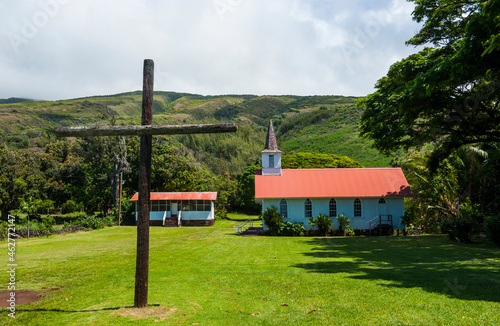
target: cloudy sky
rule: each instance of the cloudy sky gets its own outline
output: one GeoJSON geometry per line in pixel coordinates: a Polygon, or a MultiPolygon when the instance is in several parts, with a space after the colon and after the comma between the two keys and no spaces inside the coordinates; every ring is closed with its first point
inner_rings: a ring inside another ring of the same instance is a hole
{"type": "Polygon", "coordinates": [[[142,68],[144,59],[149,58],[155,60],[155,90],[186,92],[207,95],[232,94],[282,95],[343,95],[362,96],[372,92],[375,82],[385,75],[391,64],[419,50],[404,44],[420,27],[410,19],[414,4],[398,0],[116,0],[0,0],[0,98],[17,97],[52,100],[118,93],[142,89],[142,68]]]}

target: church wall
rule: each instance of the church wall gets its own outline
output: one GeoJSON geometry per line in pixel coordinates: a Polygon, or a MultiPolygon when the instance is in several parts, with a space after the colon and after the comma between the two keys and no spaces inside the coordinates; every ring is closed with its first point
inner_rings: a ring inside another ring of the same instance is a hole
{"type": "MultiPolygon", "coordinates": [[[[362,217],[354,217],[354,200],[357,198],[335,198],[337,205],[337,215],[344,214],[349,217],[351,229],[369,229],[369,221],[381,214],[379,206],[380,197],[374,198],[366,198],[360,197],[362,212],[362,217]]],[[[300,198],[298,199],[287,199],[288,217],[283,220],[286,221],[303,223],[306,230],[311,228],[308,218],[304,218],[305,212],[305,202],[306,198],[300,198]]],[[[404,228],[401,224],[401,218],[404,214],[404,198],[385,198],[386,204],[386,210],[384,215],[392,215],[394,228],[404,228]]],[[[316,217],[321,213],[329,216],[329,203],[331,198],[309,198],[312,203],[312,216],[316,217]]],[[[263,211],[270,206],[274,206],[280,209],[280,205],[281,199],[264,199],[262,207],[263,211]]],[[[339,225],[337,219],[332,218],[332,229],[338,229],[339,225]]],[[[264,224],[264,229],[267,230],[267,228],[264,224]]]]}

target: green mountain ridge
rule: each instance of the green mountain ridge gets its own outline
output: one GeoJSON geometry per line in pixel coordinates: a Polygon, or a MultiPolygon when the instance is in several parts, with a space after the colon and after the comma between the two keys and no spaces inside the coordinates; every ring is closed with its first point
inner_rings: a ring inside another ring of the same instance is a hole
{"type": "MultiPolygon", "coordinates": [[[[238,124],[239,130],[236,134],[202,135],[179,135],[172,138],[187,147],[199,162],[206,164],[214,173],[241,173],[247,165],[260,159],[260,152],[263,148],[269,119],[273,119],[280,148],[285,154],[289,152],[312,152],[347,156],[367,166],[389,166],[390,159],[380,154],[372,148],[369,140],[358,137],[358,128],[362,110],[355,106],[355,97],[334,96],[256,95],[204,95],[159,91],[154,93],[153,114],[153,124],[180,124],[233,122],[238,124]]],[[[141,114],[142,91],[55,101],[13,101],[0,104],[0,143],[4,142],[9,146],[17,148],[43,148],[46,144],[56,141],[53,131],[58,126],[93,125],[119,125],[140,124],[141,114]]]]}
{"type": "Polygon", "coordinates": [[[20,98],[13,97],[5,99],[0,99],[0,104],[4,104],[17,103],[24,102],[33,101],[32,99],[20,98]]]}

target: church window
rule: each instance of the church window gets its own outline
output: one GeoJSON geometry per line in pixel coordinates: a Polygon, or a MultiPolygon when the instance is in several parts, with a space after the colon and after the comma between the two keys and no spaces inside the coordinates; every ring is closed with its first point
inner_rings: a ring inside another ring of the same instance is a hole
{"type": "Polygon", "coordinates": [[[362,207],[361,202],[359,198],[356,198],[354,202],[354,217],[361,217],[362,215],[362,207]]]}
{"type": "Polygon", "coordinates": [[[305,207],[305,217],[307,218],[311,218],[312,216],[312,202],[308,199],[306,199],[304,207],[305,207]]]}
{"type": "Polygon", "coordinates": [[[275,167],[274,156],[275,155],[269,155],[269,166],[270,168],[274,168],[275,167]]]}
{"type": "Polygon", "coordinates": [[[283,198],[280,202],[280,213],[283,218],[287,218],[288,217],[287,210],[287,201],[284,199],[283,198]]]}
{"type": "Polygon", "coordinates": [[[166,211],[167,209],[167,201],[151,201],[150,204],[151,207],[150,208],[151,211],[166,211]]]}
{"type": "Polygon", "coordinates": [[[337,207],[336,200],[332,198],[329,203],[329,216],[332,217],[336,217],[337,215],[337,207]]]}

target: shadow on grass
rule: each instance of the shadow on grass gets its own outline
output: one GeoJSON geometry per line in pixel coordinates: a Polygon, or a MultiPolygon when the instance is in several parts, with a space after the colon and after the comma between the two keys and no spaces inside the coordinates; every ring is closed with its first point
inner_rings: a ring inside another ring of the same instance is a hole
{"type": "MultiPolygon", "coordinates": [[[[33,309],[23,309],[19,307],[18,309],[16,306],[16,312],[55,312],[76,313],[96,312],[105,311],[114,311],[122,309],[131,309],[135,307],[133,306],[121,306],[119,307],[112,307],[97,309],[89,309],[75,310],[53,309],[45,309],[41,308],[33,309]]],[[[148,307],[158,307],[161,305],[159,304],[149,304],[148,307]]]]}
{"type": "Polygon", "coordinates": [[[500,302],[500,250],[485,243],[469,244],[455,244],[448,241],[446,236],[419,236],[417,237],[373,237],[333,238],[315,238],[310,241],[315,247],[304,255],[317,258],[316,262],[294,265],[293,267],[302,268],[314,273],[345,273],[347,277],[359,280],[371,280],[385,287],[414,288],[420,288],[428,292],[438,293],[463,300],[480,300],[500,302]]]}

